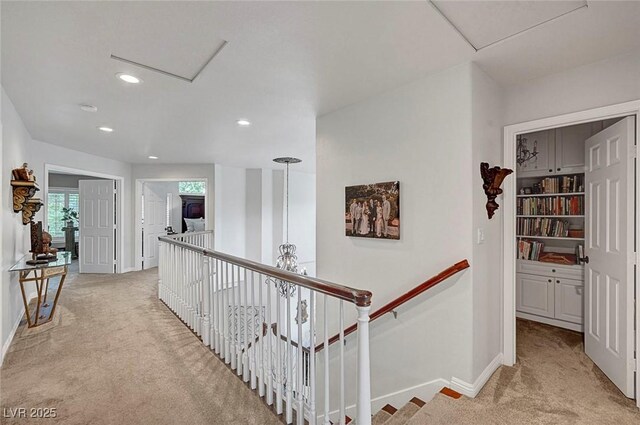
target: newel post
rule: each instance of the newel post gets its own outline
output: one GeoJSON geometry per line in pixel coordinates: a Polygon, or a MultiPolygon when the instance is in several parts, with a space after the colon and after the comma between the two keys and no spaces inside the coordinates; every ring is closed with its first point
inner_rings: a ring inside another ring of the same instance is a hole
{"type": "Polygon", "coordinates": [[[202,298],[203,307],[202,318],[203,316],[201,331],[202,339],[205,346],[210,345],[210,328],[211,324],[210,322],[211,316],[210,295],[211,287],[210,262],[209,257],[203,255],[202,268],[203,291],[202,298]]]}
{"type": "Polygon", "coordinates": [[[357,414],[356,421],[357,425],[371,425],[371,399],[370,376],[369,335],[369,312],[371,307],[370,306],[357,306],[358,315],[357,324],[357,339],[358,343],[357,358],[357,414]]]}

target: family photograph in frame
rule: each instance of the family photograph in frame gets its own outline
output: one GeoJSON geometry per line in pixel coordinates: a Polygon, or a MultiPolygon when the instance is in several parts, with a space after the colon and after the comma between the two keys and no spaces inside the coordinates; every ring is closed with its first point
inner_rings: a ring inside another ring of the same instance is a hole
{"type": "Polygon", "coordinates": [[[345,187],[345,232],[346,236],[380,239],[400,240],[400,186],[398,181],[390,182],[345,187]]]}

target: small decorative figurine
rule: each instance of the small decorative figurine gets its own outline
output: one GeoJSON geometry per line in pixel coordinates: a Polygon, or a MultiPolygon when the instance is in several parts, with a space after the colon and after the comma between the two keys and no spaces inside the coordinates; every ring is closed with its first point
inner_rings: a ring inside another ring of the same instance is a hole
{"type": "Polygon", "coordinates": [[[480,166],[481,175],[484,183],[483,188],[488,199],[486,206],[488,217],[490,220],[499,206],[495,200],[498,195],[503,193],[503,191],[500,187],[503,181],[509,174],[513,173],[513,170],[502,168],[497,166],[490,168],[488,163],[482,162],[480,166]]]}

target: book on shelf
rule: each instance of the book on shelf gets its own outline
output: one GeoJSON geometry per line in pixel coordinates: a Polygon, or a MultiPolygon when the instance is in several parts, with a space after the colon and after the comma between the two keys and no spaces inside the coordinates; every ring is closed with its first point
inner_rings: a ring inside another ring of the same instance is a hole
{"type": "Polygon", "coordinates": [[[569,221],[552,218],[518,218],[517,225],[517,234],[523,236],[565,237],[568,237],[569,225],[569,221]]]}
{"type": "Polygon", "coordinates": [[[545,178],[540,182],[540,186],[543,193],[555,194],[556,193],[566,193],[583,192],[584,190],[583,175],[573,175],[571,176],[567,176],[549,177],[545,178]]]}
{"type": "Polygon", "coordinates": [[[530,240],[520,240],[518,243],[518,259],[521,259],[537,261],[543,251],[544,243],[542,242],[530,240]]]}
{"type": "Polygon", "coordinates": [[[562,197],[558,196],[545,197],[517,198],[517,215],[584,215],[584,198],[581,196],[562,197]]]}
{"type": "Polygon", "coordinates": [[[584,258],[584,246],[581,244],[580,244],[576,246],[576,264],[580,264],[580,259],[583,258],[584,258]]]}

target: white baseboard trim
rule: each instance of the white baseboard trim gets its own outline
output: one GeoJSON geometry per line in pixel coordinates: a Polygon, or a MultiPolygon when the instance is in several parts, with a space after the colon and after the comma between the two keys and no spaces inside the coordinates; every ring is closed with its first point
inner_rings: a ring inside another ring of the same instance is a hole
{"type": "Polygon", "coordinates": [[[126,268],[120,273],[127,273],[135,271],[137,271],[142,270],[135,267],[128,267],[130,268],[126,268]]]}
{"type": "MultiPolygon", "coordinates": [[[[415,396],[426,402],[430,401],[443,387],[451,386],[449,381],[440,378],[374,398],[371,401],[372,414],[376,413],[385,405],[389,404],[399,409],[415,396]]],[[[350,405],[345,408],[345,414],[353,418],[356,416],[356,405],[350,405]]],[[[335,410],[329,413],[331,418],[336,419],[339,415],[339,410],[335,410]]],[[[325,415],[321,414],[318,418],[318,422],[321,423],[325,415]]]]}
{"type": "Polygon", "coordinates": [[[451,381],[450,388],[466,396],[473,398],[477,395],[496,370],[502,365],[503,354],[499,353],[487,366],[473,383],[469,383],[458,378],[452,377],[451,381]]]}
{"type": "Polygon", "coordinates": [[[577,324],[560,320],[553,319],[540,316],[523,312],[516,311],[516,317],[529,320],[551,325],[583,333],[584,331],[584,326],[581,324],[577,324]]]}
{"type": "MultiPolygon", "coordinates": [[[[20,313],[17,318],[11,330],[7,339],[2,346],[2,350],[0,354],[0,366],[2,365],[8,350],[20,324],[25,314],[25,310],[23,305],[20,313]]],[[[32,299],[37,297],[37,292],[32,292],[34,293],[29,294],[27,298],[29,303],[32,299]]]]}

